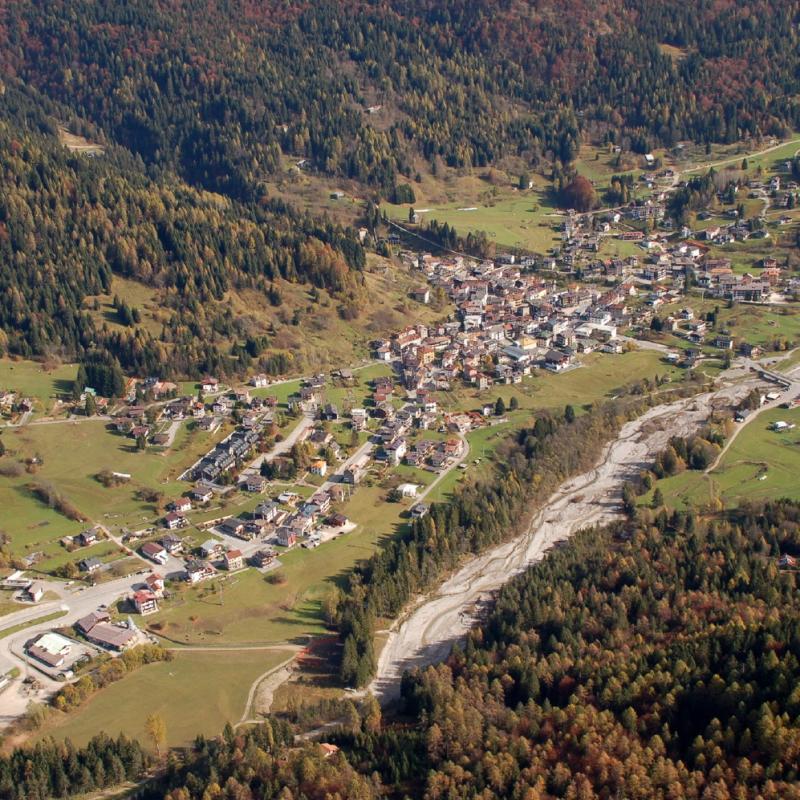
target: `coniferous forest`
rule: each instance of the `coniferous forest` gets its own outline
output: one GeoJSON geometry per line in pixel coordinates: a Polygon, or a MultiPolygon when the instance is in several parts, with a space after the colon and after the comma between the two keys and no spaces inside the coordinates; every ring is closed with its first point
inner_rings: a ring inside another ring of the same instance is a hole
{"type": "Polygon", "coordinates": [[[82,357],[95,348],[110,354],[128,371],[180,375],[242,370],[240,354],[215,344],[216,336],[237,337],[236,323],[211,302],[231,288],[257,288],[268,302],[280,300],[272,282],[281,278],[327,288],[354,314],[362,302],[363,250],[354,233],[297,211],[265,191],[264,179],[285,169],[285,158],[303,159],[317,172],[354,180],[376,199],[397,197],[421,169],[480,167],[512,154],[535,168],[572,162],[582,141],[614,142],[640,153],[684,139],[723,142],[788,132],[800,124],[800,108],[794,88],[798,67],[797,1],[763,0],[741,4],[569,0],[451,2],[362,0],[342,15],[341,4],[232,0],[194,4],[24,0],[4,6],[0,18],[0,152],[3,180],[0,222],[0,350],[30,356],[82,357]],[[165,290],[170,322],[157,332],[131,321],[124,332],[103,330],[85,311],[84,298],[109,291],[114,274],[165,290]],[[59,124],[105,148],[101,158],[71,153],[57,143],[59,124]],[[366,109],[379,106],[388,115],[376,123],[366,109]],[[673,59],[666,45],[683,54],[673,59]]]}
{"type": "Polygon", "coordinates": [[[315,745],[291,744],[291,733],[277,721],[237,734],[229,728],[215,741],[199,739],[183,761],[172,761],[163,779],[143,790],[142,797],[181,800],[208,798],[407,798],[626,798],[646,800],[748,798],[772,800],[800,797],[797,762],[800,757],[800,615],[796,573],[779,570],[779,553],[800,554],[800,505],[786,501],[743,509],[709,519],[690,513],[644,512],[624,523],[585,532],[504,587],[488,617],[444,664],[405,676],[401,723],[382,723],[374,712],[326,737],[341,748],[333,758],[324,759],[315,745]]]}
{"type": "MultiPolygon", "coordinates": [[[[77,388],[88,383],[110,397],[123,394],[126,373],[170,377],[240,374],[258,358],[261,370],[284,372],[286,356],[249,334],[225,301],[231,291],[251,291],[277,309],[286,281],[328,293],[349,320],[365,306],[367,253],[357,230],[299,208],[270,192],[267,183],[294,167],[359,188],[371,228],[382,200],[412,203],[419,173],[482,168],[511,157],[527,169],[564,173],[587,141],[641,154],[686,140],[707,144],[785,135],[800,128],[800,0],[357,0],[352,1],[248,0],[21,0],[0,4],[0,355],[79,360],[77,388]],[[130,297],[114,297],[115,325],[102,324],[91,299],[114,294],[116,279],[159,293],[163,325],[146,325],[130,297]],[[92,152],[70,151],[62,142],[65,130],[92,143],[92,152]]],[[[610,526],[584,531],[506,584],[468,639],[440,664],[404,675],[400,703],[385,719],[374,698],[329,701],[337,719],[323,730],[328,749],[296,736],[290,713],[233,728],[154,758],[142,743],[99,733],[82,747],[47,739],[0,754],[0,800],[111,796],[124,783],[138,800],[463,800],[780,800],[800,797],[800,572],[781,567],[781,555],[800,557],[800,503],[782,500],[714,512],[639,506],[632,483],[622,493],[627,518],[610,526]]],[[[324,614],[340,638],[340,682],[363,689],[375,673],[375,630],[471,555],[508,539],[559,484],[593,465],[611,435],[653,401],[623,393],[602,404],[540,413],[497,447],[494,469],[459,489],[349,572],[324,614]]],[[[701,437],[673,438],[653,470],[668,476],[678,459],[701,471],[719,451],[705,431],[701,437]]],[[[674,192],[667,206],[676,222],[706,205],[715,192],[714,177],[697,175],[674,192]]],[[[462,239],[450,225],[431,222],[423,229],[435,242],[481,254],[493,246],[484,233],[462,239]]],[[[562,187],[566,203],[582,209],[600,202],[587,178],[562,187]]],[[[613,179],[604,201],[626,203],[632,178],[613,179]]],[[[690,381],[659,394],[694,392],[690,381]]]]}

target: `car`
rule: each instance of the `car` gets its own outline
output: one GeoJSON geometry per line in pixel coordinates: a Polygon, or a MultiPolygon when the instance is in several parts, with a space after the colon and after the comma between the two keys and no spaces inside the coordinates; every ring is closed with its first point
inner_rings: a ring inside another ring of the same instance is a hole
{"type": "Polygon", "coordinates": [[[98,606],[98,611],[105,611],[108,609],[108,605],[106,604],[102,604],[98,606]]]}

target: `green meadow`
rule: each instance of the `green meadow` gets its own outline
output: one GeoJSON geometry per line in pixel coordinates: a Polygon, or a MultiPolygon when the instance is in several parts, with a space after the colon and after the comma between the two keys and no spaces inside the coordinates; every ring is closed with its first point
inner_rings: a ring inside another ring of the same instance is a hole
{"type": "Polygon", "coordinates": [[[149,745],[145,729],[146,718],[151,713],[159,714],[165,720],[168,746],[187,746],[199,734],[215,737],[227,723],[236,724],[243,714],[250,688],[257,678],[284,661],[291,655],[289,650],[246,650],[228,651],[176,652],[174,660],[147,665],[97,693],[83,706],[68,714],[54,712],[40,735],[71,739],[78,746],[84,745],[98,732],[103,731],[113,736],[123,733],[149,745]]]}
{"type": "MultiPolygon", "coordinates": [[[[742,499],[765,500],[784,498],[800,499],[800,408],[790,409],[773,409],[762,413],[744,427],[723,456],[718,466],[709,474],[688,470],[656,483],[663,493],[667,506],[685,508],[694,505],[701,507],[715,507],[721,500],[725,507],[735,507],[742,499]],[[769,429],[778,419],[797,425],[796,429],[780,433],[769,429]]],[[[652,492],[644,497],[643,502],[648,503],[652,498],[652,492]]]]}

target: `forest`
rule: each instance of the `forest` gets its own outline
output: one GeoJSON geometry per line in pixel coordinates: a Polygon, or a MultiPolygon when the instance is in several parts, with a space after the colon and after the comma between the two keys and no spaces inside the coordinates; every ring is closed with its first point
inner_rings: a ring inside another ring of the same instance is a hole
{"type": "MultiPolygon", "coordinates": [[[[582,532],[503,588],[488,616],[444,663],[405,675],[400,716],[388,720],[372,709],[329,731],[326,738],[340,749],[328,759],[315,744],[293,742],[289,723],[275,718],[251,729],[234,732],[229,726],[213,741],[199,737],[191,750],[170,756],[165,772],[140,790],[140,798],[265,800],[407,798],[469,798],[673,800],[677,798],[774,800],[800,797],[800,689],[800,607],[797,572],[779,568],[780,554],[800,554],[800,505],[787,500],[704,516],[693,511],[656,513],[644,508],[623,522],[582,532]]],[[[0,762],[0,774],[8,774],[8,765],[0,762]]]]}
{"type": "Polygon", "coordinates": [[[261,290],[265,306],[281,303],[277,279],[306,282],[329,290],[344,303],[356,303],[362,292],[360,274],[366,256],[354,233],[302,213],[275,199],[246,204],[206,193],[161,173],[152,178],[139,158],[116,146],[97,158],[71,153],[60,145],[40,97],[15,81],[6,84],[0,114],[0,167],[4,187],[0,205],[0,350],[29,357],[65,356],[88,360],[113,356],[127,372],[168,376],[197,375],[203,372],[231,373],[243,370],[255,358],[274,359],[267,342],[234,354],[223,344],[230,338],[245,342],[247,335],[222,302],[230,288],[261,290]],[[138,309],[116,306],[125,330],[110,327],[90,316],[86,301],[90,296],[111,293],[114,275],[162,290],[170,319],[158,334],[134,323],[138,309]]]}
{"type": "MultiPolygon", "coordinates": [[[[125,371],[175,376],[242,372],[251,364],[240,344],[248,336],[220,303],[229,289],[257,289],[271,305],[281,302],[278,278],[330,289],[347,319],[356,315],[364,300],[360,273],[365,255],[355,233],[309,215],[270,195],[265,183],[294,162],[321,174],[350,179],[371,199],[413,197],[413,183],[421,171],[481,167],[511,155],[533,169],[569,167],[582,141],[613,142],[637,152],[683,140],[730,142],[749,137],[784,134],[800,125],[800,112],[794,86],[800,62],[797,0],[754,0],[734,6],[705,0],[694,4],[616,0],[600,3],[516,0],[438,3],[427,0],[357,0],[346,15],[338,2],[206,0],[200,3],[24,0],[3,6],[0,18],[0,161],[4,188],[0,211],[0,350],[26,356],[83,358],[93,347],[115,357],[125,371]],[[110,330],[85,311],[85,297],[110,292],[114,275],[163,291],[170,320],[157,331],[140,324],[139,309],[120,304],[116,311],[124,330],[110,330]],[[59,125],[96,143],[101,153],[70,153],[58,143],[59,125]]],[[[281,356],[265,344],[260,368],[279,368],[281,356]]],[[[465,242],[472,252],[486,254],[487,241],[465,242]]],[[[455,239],[451,231],[434,231],[445,243],[455,239]]]]}
{"type": "MultiPolygon", "coordinates": [[[[603,447],[625,421],[643,412],[646,401],[636,394],[637,386],[629,386],[630,396],[588,407],[579,417],[570,404],[560,413],[543,413],[499,447],[496,468],[485,479],[463,484],[451,502],[432,505],[429,515],[413,522],[407,535],[393,539],[363,564],[354,570],[343,593],[334,595],[328,602],[327,615],[337,629],[342,643],[340,678],[345,685],[367,686],[376,668],[373,642],[377,619],[394,619],[413,597],[430,589],[442,575],[455,568],[465,555],[478,553],[515,535],[533,513],[564,480],[593,466],[603,447]]],[[[690,382],[669,392],[675,398],[693,393],[697,386],[690,382]]]]}

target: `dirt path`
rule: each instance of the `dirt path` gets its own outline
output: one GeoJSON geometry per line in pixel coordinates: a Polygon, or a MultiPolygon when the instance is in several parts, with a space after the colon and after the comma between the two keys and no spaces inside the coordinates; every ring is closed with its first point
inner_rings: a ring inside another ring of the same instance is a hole
{"type": "Polygon", "coordinates": [[[250,688],[242,716],[239,721],[234,727],[238,727],[245,724],[254,724],[264,722],[259,718],[254,718],[256,714],[269,712],[273,701],[275,691],[290,677],[293,670],[292,666],[297,654],[293,652],[290,657],[261,675],[253,683],[250,688]]]}
{"type": "Polygon", "coordinates": [[[617,439],[605,449],[597,467],[565,482],[534,517],[522,535],[471,560],[430,597],[422,600],[407,616],[394,625],[380,656],[377,673],[370,689],[384,705],[398,697],[401,674],[411,667],[428,665],[446,657],[453,644],[462,638],[476,621],[481,608],[502,585],[540,559],[556,542],[566,539],[574,532],[595,524],[608,522],[618,517],[620,492],[623,482],[650,464],[655,454],[664,447],[671,436],[690,433],[698,427],[715,407],[728,405],[746,394],[757,382],[752,380],[709,393],[654,408],[624,426],[617,439]]]}

